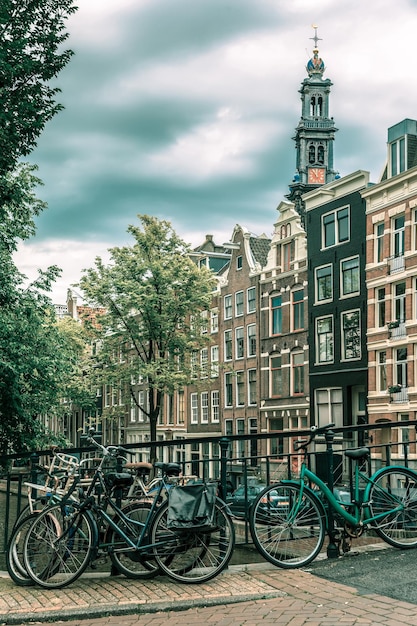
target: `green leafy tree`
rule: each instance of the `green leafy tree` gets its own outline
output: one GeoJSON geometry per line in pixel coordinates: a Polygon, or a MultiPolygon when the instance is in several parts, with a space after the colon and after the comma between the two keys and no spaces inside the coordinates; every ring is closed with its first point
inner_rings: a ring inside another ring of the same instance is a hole
{"type": "Polygon", "coordinates": [[[139,404],[131,382],[140,375],[147,381],[148,402],[139,408],[149,417],[151,441],[156,441],[157,422],[165,393],[170,394],[190,383],[196,376],[192,355],[209,341],[208,334],[203,332],[205,321],[200,312],[209,309],[214,279],[210,271],[205,268],[199,269],[189,257],[190,247],[176,235],[169,222],[142,214],[140,226],[129,225],[128,232],[135,238],[132,245],[110,249],[111,261],[106,266],[100,258],[96,258],[95,267],[84,271],[80,285],[90,305],[106,309],[96,328],[101,348],[97,358],[103,367],[95,371],[100,373],[102,384],[111,384],[125,394],[125,398],[139,404]]]}
{"type": "Polygon", "coordinates": [[[77,10],[72,0],[0,0],[0,177],[6,172],[14,170],[20,158],[30,154],[46,124],[63,106],[55,101],[60,88],[50,83],[65,66],[73,54],[71,50],[62,49],[69,33],[65,30],[66,19],[77,10]]]}
{"type": "Polygon", "coordinates": [[[0,0],[0,281],[0,453],[15,452],[34,447],[42,441],[45,433],[36,417],[59,405],[59,397],[70,370],[68,343],[58,328],[48,294],[52,284],[60,273],[56,265],[38,273],[38,278],[28,287],[24,286],[25,278],[17,269],[13,261],[13,255],[20,241],[27,239],[35,233],[35,218],[46,206],[34,194],[41,181],[34,175],[37,167],[19,162],[21,158],[30,154],[46,124],[63,106],[55,100],[60,88],[52,83],[71,58],[72,51],[64,49],[63,45],[68,36],[65,27],[66,19],[77,9],[71,0],[0,0]]]}

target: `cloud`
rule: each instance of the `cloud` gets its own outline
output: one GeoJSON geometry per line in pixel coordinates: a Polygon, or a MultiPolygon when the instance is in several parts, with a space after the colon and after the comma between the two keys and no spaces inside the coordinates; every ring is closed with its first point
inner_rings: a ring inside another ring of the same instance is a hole
{"type": "Polygon", "coordinates": [[[335,141],[335,167],[343,175],[359,169],[370,170],[372,181],[379,177],[385,158],[387,128],[406,117],[416,118],[417,84],[414,80],[414,34],[417,28],[417,11],[413,0],[397,0],[394,12],[391,0],[380,0],[378,6],[358,0],[321,0],[313,5],[305,0],[284,3],[273,0],[122,0],[116,3],[88,0],[68,22],[70,46],[76,54],[55,82],[62,88],[60,99],[66,107],[47,127],[30,159],[39,165],[39,174],[45,184],[38,193],[50,206],[39,218],[36,237],[20,249],[19,261],[28,271],[32,265],[67,264],[56,293],[63,294],[70,282],[77,282],[81,266],[86,266],[107,248],[127,243],[126,227],[137,220],[137,213],[149,213],[171,220],[180,237],[197,245],[211,232],[217,241],[228,240],[236,222],[258,233],[272,231],[278,205],[286,193],[295,169],[294,129],[302,115],[298,90],[306,75],[305,66],[312,53],[314,32],[310,24],[318,24],[320,53],[326,64],[326,76],[333,81],[329,108],[338,129],[335,141]]]}

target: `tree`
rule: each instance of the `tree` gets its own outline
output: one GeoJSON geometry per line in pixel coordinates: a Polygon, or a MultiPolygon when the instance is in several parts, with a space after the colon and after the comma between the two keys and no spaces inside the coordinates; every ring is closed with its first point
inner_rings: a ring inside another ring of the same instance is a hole
{"type": "Polygon", "coordinates": [[[60,401],[72,371],[74,355],[73,347],[59,328],[55,319],[55,314],[49,299],[45,294],[49,286],[50,274],[40,275],[38,279],[28,287],[23,286],[24,278],[11,263],[8,267],[0,263],[0,282],[2,289],[0,308],[0,454],[25,451],[57,442],[56,438],[51,438],[38,419],[41,414],[59,411],[60,401]]]}
{"type": "Polygon", "coordinates": [[[109,249],[112,261],[106,266],[98,256],[94,267],[85,271],[80,282],[80,286],[91,306],[104,308],[106,312],[100,318],[96,331],[102,347],[97,357],[104,367],[99,370],[102,383],[118,386],[125,397],[138,405],[138,401],[131,382],[140,375],[147,381],[148,404],[139,408],[149,417],[151,441],[155,441],[157,422],[164,396],[188,385],[196,374],[191,355],[209,342],[208,334],[203,332],[206,319],[200,314],[210,307],[214,277],[208,269],[197,267],[189,257],[190,247],[176,235],[169,222],[146,215],[140,215],[141,227],[130,225],[127,230],[134,238],[133,245],[109,249]]]}
{"type": "Polygon", "coordinates": [[[19,159],[30,154],[46,124],[63,107],[54,99],[60,90],[58,86],[51,86],[50,83],[66,65],[73,54],[71,50],[65,50],[61,47],[68,37],[65,27],[65,20],[77,10],[72,0],[0,0],[0,177],[9,171],[14,170],[19,159]]]}
{"type": "Polygon", "coordinates": [[[0,454],[31,448],[44,440],[42,427],[37,419],[39,415],[59,405],[59,396],[69,370],[69,355],[64,335],[58,330],[53,309],[47,294],[60,271],[55,265],[39,273],[38,277],[29,287],[24,287],[25,278],[16,268],[12,256],[19,242],[35,234],[34,218],[45,208],[45,203],[36,198],[35,189],[41,182],[35,175],[36,166],[21,163],[19,159],[30,154],[46,124],[62,107],[55,99],[59,88],[50,84],[71,58],[72,51],[62,49],[68,35],[65,30],[65,21],[76,9],[72,0],[0,0],[0,280],[0,454]]]}

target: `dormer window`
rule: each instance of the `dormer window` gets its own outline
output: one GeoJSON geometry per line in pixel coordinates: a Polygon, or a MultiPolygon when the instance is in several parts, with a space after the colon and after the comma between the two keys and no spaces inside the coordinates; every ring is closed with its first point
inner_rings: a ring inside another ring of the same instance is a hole
{"type": "Polygon", "coordinates": [[[391,176],[394,176],[406,170],[406,137],[402,137],[395,141],[390,144],[390,154],[391,176]]]}

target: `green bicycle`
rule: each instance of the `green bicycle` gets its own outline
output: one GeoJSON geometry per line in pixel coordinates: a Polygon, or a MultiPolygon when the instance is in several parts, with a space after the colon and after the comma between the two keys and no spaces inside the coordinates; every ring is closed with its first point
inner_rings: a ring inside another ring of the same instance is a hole
{"type": "Polygon", "coordinates": [[[369,454],[369,448],[349,449],[344,452],[345,456],[355,461],[351,501],[347,503],[337,498],[331,490],[316,474],[307,467],[307,448],[317,435],[325,434],[333,428],[335,424],[329,424],[321,428],[312,427],[309,440],[297,442],[297,448],[305,452],[298,480],[285,480],[269,486],[259,494],[250,511],[250,529],[254,544],[263,557],[273,564],[283,568],[295,568],[305,566],[316,558],[322,549],[326,533],[330,529],[329,519],[343,520],[345,531],[352,537],[358,536],[369,526],[387,543],[397,548],[406,549],[417,547],[417,473],[401,466],[387,466],[377,471],[370,477],[360,472],[359,465],[369,454]]]}

